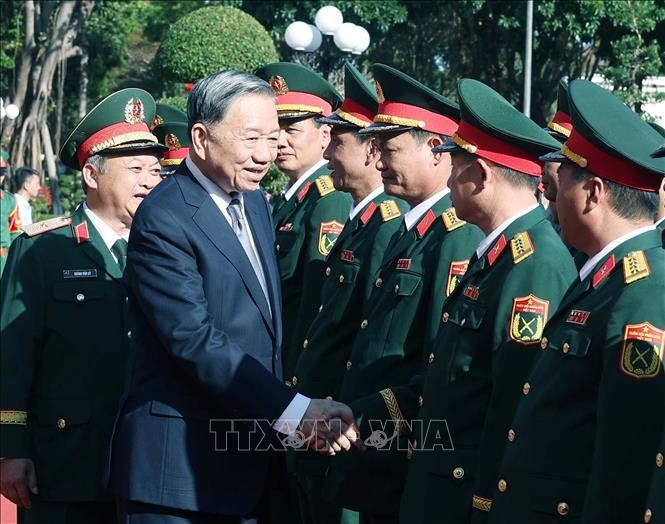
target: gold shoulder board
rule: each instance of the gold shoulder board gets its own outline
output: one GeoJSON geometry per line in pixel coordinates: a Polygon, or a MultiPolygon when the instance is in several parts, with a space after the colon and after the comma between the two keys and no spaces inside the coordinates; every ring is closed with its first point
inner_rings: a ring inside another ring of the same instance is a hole
{"type": "Polygon", "coordinates": [[[448,231],[452,231],[465,225],[466,222],[458,218],[455,211],[454,207],[450,207],[443,212],[442,216],[445,228],[448,231]]]}
{"type": "Polygon", "coordinates": [[[316,179],[315,183],[320,196],[324,196],[335,191],[335,188],[332,179],[329,175],[322,175],[316,179]]]}
{"type": "Polygon", "coordinates": [[[386,222],[395,218],[401,216],[401,212],[395,201],[391,200],[384,200],[380,205],[380,210],[383,222],[386,222]]]}
{"type": "Polygon", "coordinates": [[[512,256],[515,264],[519,263],[533,254],[535,249],[528,232],[524,231],[516,234],[511,241],[512,256]]]}
{"type": "Polygon", "coordinates": [[[23,231],[30,237],[32,237],[40,234],[67,226],[71,223],[71,218],[67,217],[55,217],[50,219],[43,221],[23,226],[23,231]]]}
{"type": "Polygon", "coordinates": [[[648,277],[650,274],[650,269],[645,256],[644,252],[640,250],[641,251],[634,251],[629,253],[623,258],[624,280],[626,284],[648,277]]]}

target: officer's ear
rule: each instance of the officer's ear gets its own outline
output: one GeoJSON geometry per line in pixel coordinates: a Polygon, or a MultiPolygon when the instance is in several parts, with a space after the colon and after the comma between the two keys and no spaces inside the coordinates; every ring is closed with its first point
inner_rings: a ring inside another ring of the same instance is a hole
{"type": "Polygon", "coordinates": [[[474,159],[476,169],[479,170],[482,187],[487,187],[489,184],[494,183],[495,178],[491,168],[490,164],[480,157],[475,157],[475,161],[474,159]]]}
{"type": "Polygon", "coordinates": [[[100,174],[97,169],[93,164],[86,163],[82,168],[81,172],[83,181],[86,188],[91,189],[98,189],[99,184],[97,179],[100,174]]]}
{"type": "MultiPolygon", "coordinates": [[[[430,134],[429,138],[428,138],[426,147],[430,150],[442,144],[443,142],[441,138],[438,135],[430,134]]],[[[435,166],[439,165],[443,158],[450,156],[443,153],[433,153],[433,162],[435,166]]]]}
{"type": "Polygon", "coordinates": [[[612,196],[606,184],[602,178],[594,176],[584,182],[583,187],[587,194],[586,205],[587,203],[587,210],[592,210],[597,207],[603,202],[608,202],[611,207],[611,203],[612,196]]]}
{"type": "Polygon", "coordinates": [[[190,134],[191,143],[191,147],[194,151],[197,157],[205,160],[207,156],[206,151],[210,140],[207,128],[201,123],[195,123],[192,127],[190,134]]]}
{"type": "Polygon", "coordinates": [[[327,148],[330,142],[331,138],[331,126],[326,124],[322,124],[319,130],[320,138],[321,141],[320,144],[323,152],[327,148]]]}
{"type": "Polygon", "coordinates": [[[380,156],[380,151],[377,145],[376,141],[376,137],[373,136],[368,139],[364,141],[365,149],[365,165],[375,164],[378,160],[380,156]]]}

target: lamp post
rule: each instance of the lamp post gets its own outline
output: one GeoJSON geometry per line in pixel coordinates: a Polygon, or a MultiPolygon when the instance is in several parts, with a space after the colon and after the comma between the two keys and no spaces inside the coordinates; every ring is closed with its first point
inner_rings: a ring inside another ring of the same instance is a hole
{"type": "Polygon", "coordinates": [[[304,53],[312,53],[318,50],[323,42],[323,35],[333,36],[333,42],[340,51],[354,55],[359,55],[366,51],[370,44],[370,34],[365,28],[349,22],[344,22],[342,13],[338,8],[328,5],[319,9],[315,16],[315,25],[300,21],[293,22],[285,29],[284,38],[289,47],[304,54],[298,56],[300,61],[310,66],[316,64],[325,78],[329,76],[331,71],[336,69],[337,64],[335,59],[326,61],[312,55],[308,56],[304,53]]]}

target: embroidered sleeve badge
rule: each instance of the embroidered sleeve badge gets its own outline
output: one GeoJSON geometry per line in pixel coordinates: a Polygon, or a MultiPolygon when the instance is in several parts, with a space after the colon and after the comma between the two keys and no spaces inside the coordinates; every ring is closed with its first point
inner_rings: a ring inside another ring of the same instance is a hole
{"type": "Polygon", "coordinates": [[[447,282],[445,291],[446,297],[450,296],[463,276],[466,272],[469,264],[469,260],[464,260],[460,261],[455,261],[451,262],[449,270],[447,282]]]}
{"type": "Polygon", "coordinates": [[[327,222],[322,222],[320,226],[318,242],[318,250],[321,255],[326,256],[329,254],[343,228],[343,224],[334,220],[327,222]]]}
{"type": "Polygon", "coordinates": [[[527,345],[538,343],[542,336],[544,327],[548,317],[549,301],[541,299],[531,294],[524,297],[514,298],[509,330],[510,339],[516,342],[527,345]]]}
{"type": "Polygon", "coordinates": [[[657,328],[647,322],[637,324],[629,324],[625,326],[620,361],[620,370],[625,374],[636,379],[651,378],[658,376],[663,363],[665,342],[665,331],[657,328]]]}

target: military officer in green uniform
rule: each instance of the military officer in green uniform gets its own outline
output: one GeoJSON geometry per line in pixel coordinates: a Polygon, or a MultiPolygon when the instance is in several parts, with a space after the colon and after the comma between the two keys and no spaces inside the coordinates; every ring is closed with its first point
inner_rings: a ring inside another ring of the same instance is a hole
{"type": "Polygon", "coordinates": [[[160,102],[156,102],[155,113],[150,128],[152,133],[157,126],[165,123],[182,122],[187,123],[187,114],[183,111],[173,106],[160,102]]]}
{"type": "Polygon", "coordinates": [[[649,156],[660,142],[658,134],[609,92],[585,80],[575,80],[569,84],[569,100],[574,130],[559,152],[543,158],[563,162],[559,171],[560,185],[556,203],[565,241],[590,256],[575,283],[545,329],[540,344],[541,357],[523,385],[513,385],[520,400],[509,429],[494,438],[505,445],[503,460],[495,478],[489,522],[498,523],[566,521],[605,524],[650,521],[644,506],[655,461],[663,463],[657,447],[665,421],[665,375],[662,364],[665,348],[665,256],[660,235],[653,223],[665,166],[649,156]]]}
{"type": "Polygon", "coordinates": [[[281,270],[283,310],[283,343],[284,377],[292,377],[296,361],[301,352],[304,335],[319,307],[319,299],[301,300],[305,289],[319,288],[323,285],[325,261],[342,229],[352,203],[350,195],[335,190],[323,153],[330,140],[330,126],[316,122],[317,117],[328,115],[340,105],[341,97],[331,84],[310,69],[295,63],[273,63],[260,68],[255,74],[269,82],[276,94],[276,102],[281,131],[279,139],[276,166],[290,179],[284,195],[277,198],[273,208],[273,219],[276,230],[276,248],[281,270]]]}
{"type": "MultiPolygon", "coordinates": [[[[303,350],[297,362],[292,382],[293,387],[305,395],[326,398],[338,398],[346,362],[362,317],[362,307],[374,286],[371,278],[378,268],[388,243],[400,226],[400,217],[407,208],[406,202],[385,195],[380,172],[376,166],[378,155],[373,143],[374,135],[362,135],[357,132],[369,126],[377,110],[378,104],[374,89],[354,66],[347,62],[345,66],[345,98],[341,106],[331,115],[319,119],[319,123],[331,125],[331,140],[324,154],[332,171],[330,175],[337,190],[349,193],[353,199],[353,205],[341,234],[327,257],[323,287],[304,290],[305,294],[314,293],[313,300],[320,300],[319,310],[301,343],[303,350]]],[[[328,464],[327,457],[313,454],[293,452],[289,457],[298,479],[299,498],[304,522],[321,523],[357,522],[357,514],[345,510],[324,500],[322,493],[325,474],[328,464]]]]}
{"type": "Polygon", "coordinates": [[[477,225],[486,236],[474,246],[475,252],[464,275],[445,302],[438,320],[438,332],[435,340],[424,348],[424,380],[415,380],[407,386],[389,388],[384,392],[386,403],[383,416],[390,416],[398,430],[407,431],[404,421],[416,419],[419,423],[411,428],[412,455],[400,510],[402,523],[438,522],[443,514],[449,523],[469,522],[473,505],[480,508],[489,507],[486,484],[493,481],[503,447],[496,442],[496,435],[505,435],[518,397],[510,393],[517,384],[522,384],[537,354],[543,327],[575,277],[575,268],[567,251],[534,195],[542,171],[537,155],[557,149],[558,143],[489,87],[475,80],[463,79],[457,84],[462,120],[452,139],[433,150],[452,152],[453,169],[449,184],[459,218],[477,225]]]}
{"type": "Polygon", "coordinates": [[[9,170],[9,166],[4,156],[0,158],[0,276],[2,275],[6,261],[10,245],[13,239],[21,233],[21,226],[18,213],[18,206],[15,197],[10,193],[5,191],[2,187],[5,178],[9,170]]]}
{"type": "Polygon", "coordinates": [[[0,307],[1,364],[0,399],[0,467],[2,494],[17,504],[19,523],[75,523],[88,524],[116,522],[114,505],[101,485],[102,472],[107,457],[111,431],[124,380],[130,330],[126,313],[126,291],[121,282],[126,256],[127,239],[135,209],[160,179],[158,156],[163,149],[145,123],[152,121],[155,104],[149,93],[139,89],[125,89],[108,96],[86,115],[63,144],[59,155],[65,166],[82,171],[87,197],[70,218],[59,217],[25,227],[25,233],[12,243],[2,284],[2,303],[0,307]]]}
{"type": "Polygon", "coordinates": [[[160,144],[168,148],[160,161],[162,178],[173,174],[182,161],[189,155],[190,142],[187,121],[183,122],[166,122],[155,127],[152,132],[157,138],[160,144]]]}
{"type": "MultiPolygon", "coordinates": [[[[456,104],[392,67],[377,64],[372,68],[380,107],[373,124],[359,132],[374,135],[380,154],[378,165],[386,192],[409,202],[410,210],[399,220],[400,234],[388,247],[379,266],[371,277],[372,292],[364,302],[362,319],[356,324],[357,334],[347,361],[337,363],[345,370],[338,399],[351,405],[355,415],[363,419],[364,407],[353,402],[382,389],[385,395],[378,398],[395,407],[387,386],[404,382],[420,371],[423,349],[433,342],[443,301],[452,291],[463,274],[481,235],[480,230],[458,219],[447,186],[451,167],[449,155],[430,151],[458,129],[459,108],[456,104]]],[[[395,521],[407,466],[407,452],[398,446],[399,439],[394,439],[391,445],[333,457],[327,487],[333,499],[345,507],[360,511],[364,522],[390,523],[395,521]]],[[[363,431],[363,437],[370,438],[369,432],[363,431]]]]}

